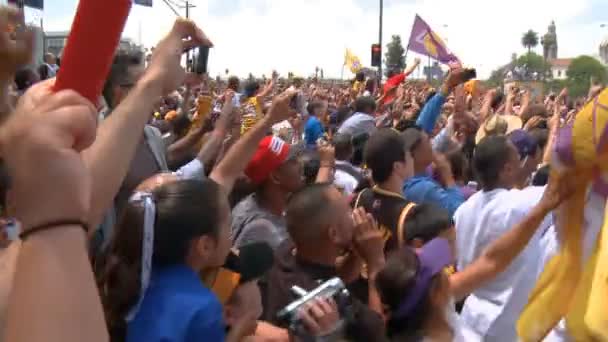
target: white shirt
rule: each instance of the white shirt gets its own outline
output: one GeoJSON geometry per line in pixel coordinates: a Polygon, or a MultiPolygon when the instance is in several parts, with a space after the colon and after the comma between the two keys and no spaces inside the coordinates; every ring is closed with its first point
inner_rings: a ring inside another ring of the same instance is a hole
{"type": "MultiPolygon", "coordinates": [[[[599,236],[599,233],[603,225],[606,202],[606,198],[596,193],[590,192],[587,198],[584,213],[584,226],[583,230],[584,234],[583,243],[583,262],[585,264],[594,248],[595,244],[599,236]]],[[[545,264],[555,255],[559,252],[560,244],[558,237],[559,231],[558,227],[552,226],[543,238],[543,260],[545,264]]],[[[544,342],[560,342],[569,341],[574,342],[567,333],[566,329],[565,320],[562,319],[559,323],[544,340],[544,342]]]]}
{"type": "MultiPolygon", "coordinates": [[[[342,170],[336,169],[334,175],[334,183],[338,188],[342,189],[345,195],[351,195],[357,187],[358,183],[357,179],[348,173],[342,170]]],[[[335,164],[348,164],[344,161],[340,161],[336,160],[335,164]]]]}
{"type": "MultiPolygon", "coordinates": [[[[512,342],[517,340],[515,324],[528,299],[529,294],[535,285],[542,263],[541,237],[552,224],[550,214],[543,222],[522,253],[516,257],[506,270],[484,286],[475,290],[466,300],[461,316],[466,325],[490,342],[512,342]]],[[[482,191],[475,194],[458,209],[455,214],[457,249],[457,267],[462,270],[480,256],[487,246],[519,223],[539,201],[544,191],[544,187],[529,187],[522,190],[515,190],[498,189],[487,192],[482,191]]]]}

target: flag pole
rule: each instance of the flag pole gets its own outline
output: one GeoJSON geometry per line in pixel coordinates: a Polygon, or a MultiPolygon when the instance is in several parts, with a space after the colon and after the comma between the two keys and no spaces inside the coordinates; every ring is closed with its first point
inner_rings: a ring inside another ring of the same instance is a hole
{"type": "Polygon", "coordinates": [[[428,59],[428,63],[427,67],[428,67],[427,71],[428,71],[427,77],[427,81],[430,83],[432,81],[431,66],[431,58],[429,54],[428,59]]]}

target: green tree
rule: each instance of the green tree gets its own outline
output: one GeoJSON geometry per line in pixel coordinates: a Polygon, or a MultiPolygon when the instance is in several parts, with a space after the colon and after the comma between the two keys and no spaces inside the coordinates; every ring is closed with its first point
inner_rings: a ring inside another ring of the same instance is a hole
{"type": "Polygon", "coordinates": [[[568,86],[570,95],[576,97],[581,96],[585,96],[589,90],[592,81],[605,84],[608,79],[608,75],[607,70],[599,61],[592,57],[583,55],[576,58],[570,64],[566,73],[568,80],[568,86]]]}
{"type": "Polygon", "coordinates": [[[528,73],[528,77],[534,73],[537,73],[538,77],[540,77],[545,74],[550,70],[550,65],[545,61],[543,57],[533,52],[530,52],[526,54],[518,57],[515,63],[518,67],[521,67],[526,69],[528,73]]]}
{"type": "Polygon", "coordinates": [[[385,60],[386,68],[385,75],[388,77],[394,73],[398,73],[405,69],[405,50],[402,44],[401,37],[398,35],[393,35],[390,43],[387,44],[387,51],[385,54],[385,60]]]}
{"type": "Polygon", "coordinates": [[[532,48],[534,48],[538,45],[539,41],[538,35],[535,31],[531,30],[529,30],[523,34],[522,39],[521,41],[523,46],[528,49],[528,53],[530,53],[532,48]]]}

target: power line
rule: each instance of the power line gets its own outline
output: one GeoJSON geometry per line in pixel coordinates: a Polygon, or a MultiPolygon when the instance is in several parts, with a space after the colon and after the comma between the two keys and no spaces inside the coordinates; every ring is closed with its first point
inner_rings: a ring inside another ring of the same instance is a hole
{"type": "Polygon", "coordinates": [[[163,1],[172,11],[175,15],[179,17],[180,16],[181,16],[177,10],[167,1],[169,0],[163,0],[163,1]]]}

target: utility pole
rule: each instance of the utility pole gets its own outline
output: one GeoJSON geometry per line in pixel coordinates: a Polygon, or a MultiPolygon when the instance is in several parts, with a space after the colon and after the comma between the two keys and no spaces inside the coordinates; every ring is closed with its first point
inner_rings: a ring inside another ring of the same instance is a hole
{"type": "MultiPolygon", "coordinates": [[[[379,0],[379,38],[380,52],[381,58],[382,56],[383,47],[382,43],[383,35],[383,0],[379,0]]],[[[381,59],[378,69],[379,76],[378,81],[379,86],[382,82],[382,58],[381,59]]]]}

